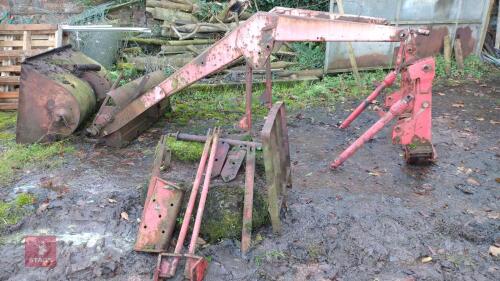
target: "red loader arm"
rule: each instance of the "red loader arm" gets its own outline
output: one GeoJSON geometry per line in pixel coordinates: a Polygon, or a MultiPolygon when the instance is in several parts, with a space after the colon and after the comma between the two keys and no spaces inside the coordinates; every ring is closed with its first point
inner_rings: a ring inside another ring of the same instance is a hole
{"type": "MultiPolygon", "coordinates": [[[[275,43],[291,41],[352,41],[395,42],[403,40],[407,37],[408,33],[395,27],[387,25],[386,20],[377,18],[334,14],[322,12],[296,9],[276,8],[269,12],[258,12],[204,52],[152,89],[137,98],[122,108],[115,108],[111,117],[101,118],[105,123],[97,124],[100,129],[98,134],[103,137],[119,130],[150,108],[168,97],[201,79],[221,70],[243,56],[250,68],[263,68],[273,49],[275,43]]],[[[110,113],[109,107],[105,113],[100,111],[97,116],[110,113]]]]}

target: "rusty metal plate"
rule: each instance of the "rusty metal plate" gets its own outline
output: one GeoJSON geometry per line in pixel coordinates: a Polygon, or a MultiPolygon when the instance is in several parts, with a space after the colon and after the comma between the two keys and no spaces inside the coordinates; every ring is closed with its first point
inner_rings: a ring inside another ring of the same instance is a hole
{"type": "Polygon", "coordinates": [[[146,200],[136,241],[134,249],[137,251],[152,252],[158,252],[166,251],[174,230],[182,199],[183,191],[173,184],[161,179],[157,177],[153,177],[149,185],[154,189],[146,200]]]}
{"type": "Polygon", "coordinates": [[[239,147],[234,147],[229,153],[221,173],[221,176],[224,182],[228,182],[231,181],[236,178],[236,177],[245,157],[246,153],[246,147],[244,146],[237,146],[239,147]]]}
{"type": "Polygon", "coordinates": [[[285,107],[283,102],[277,102],[272,107],[265,121],[261,134],[267,186],[269,210],[273,231],[277,233],[281,232],[281,226],[280,217],[281,211],[286,205],[286,189],[290,187],[292,183],[291,178],[291,172],[288,133],[286,123],[286,116],[285,107]]]}
{"type": "Polygon", "coordinates": [[[223,141],[219,141],[217,148],[215,157],[214,162],[213,169],[211,174],[211,178],[214,178],[220,175],[227,156],[230,148],[230,145],[226,142],[222,140],[223,141]]]}

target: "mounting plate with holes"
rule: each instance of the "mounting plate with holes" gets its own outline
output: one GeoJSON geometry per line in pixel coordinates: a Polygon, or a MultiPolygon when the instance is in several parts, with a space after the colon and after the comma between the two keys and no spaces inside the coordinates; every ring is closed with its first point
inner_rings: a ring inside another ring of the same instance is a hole
{"type": "Polygon", "coordinates": [[[136,241],[134,248],[137,251],[154,252],[158,253],[167,250],[171,238],[176,224],[176,219],[180,209],[183,193],[181,189],[174,184],[155,176],[150,180],[150,186],[153,190],[146,200],[136,241]]]}
{"type": "Polygon", "coordinates": [[[228,155],[225,163],[221,172],[221,176],[224,182],[229,182],[236,178],[236,177],[245,157],[247,148],[246,145],[240,145],[232,148],[228,155]]]}

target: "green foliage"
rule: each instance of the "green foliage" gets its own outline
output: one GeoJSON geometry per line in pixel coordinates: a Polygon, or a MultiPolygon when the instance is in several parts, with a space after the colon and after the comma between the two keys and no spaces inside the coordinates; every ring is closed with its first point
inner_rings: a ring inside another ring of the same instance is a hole
{"type": "Polygon", "coordinates": [[[196,17],[202,20],[206,20],[213,16],[218,14],[223,10],[224,6],[219,3],[214,1],[200,0],[199,0],[197,4],[199,9],[195,11],[194,14],[196,17]]]}
{"type": "MultiPolygon", "coordinates": [[[[241,119],[245,111],[244,96],[244,91],[243,87],[238,86],[234,87],[220,87],[216,88],[210,87],[201,90],[189,89],[183,91],[171,97],[171,102],[173,110],[165,114],[169,121],[180,125],[185,125],[191,122],[202,121],[213,121],[214,126],[232,125],[241,119]]],[[[258,90],[256,90],[254,95],[253,106],[253,115],[263,117],[266,113],[266,109],[259,104],[258,97],[258,90]]]]}
{"type": "MultiPolygon", "coordinates": [[[[470,77],[478,79],[483,77],[490,70],[489,66],[481,61],[476,55],[470,55],[464,59],[464,68],[463,75],[459,70],[455,60],[451,60],[451,73],[450,78],[470,77]]],[[[445,71],[445,61],[443,55],[439,55],[435,57],[436,65],[436,77],[441,78],[447,78],[445,71]]]]}
{"type": "MultiPolygon", "coordinates": [[[[203,219],[200,234],[210,243],[214,243],[222,239],[240,239],[243,225],[242,219],[243,213],[243,199],[245,191],[244,187],[238,186],[218,186],[209,193],[205,212],[210,215],[203,219]]],[[[261,190],[256,189],[254,193],[252,224],[252,228],[256,229],[270,222],[268,213],[266,200],[261,190]]],[[[250,227],[248,225],[244,227],[250,227]]]]}
{"type": "Polygon", "coordinates": [[[141,71],[137,70],[133,64],[129,63],[119,63],[110,70],[108,76],[111,81],[116,81],[116,80],[123,71],[123,75],[122,78],[119,83],[119,86],[122,86],[138,78],[144,74],[141,71]]]}
{"type": "Polygon", "coordinates": [[[0,131],[1,131],[14,127],[16,123],[17,116],[16,112],[0,112],[0,131]]]}
{"type": "Polygon", "coordinates": [[[36,198],[32,195],[27,193],[21,193],[13,200],[9,202],[0,201],[0,233],[2,233],[6,227],[17,224],[23,217],[30,213],[31,209],[30,206],[36,202],[36,198]]]}
{"type": "Polygon", "coordinates": [[[203,143],[183,141],[179,141],[172,137],[167,138],[167,144],[171,151],[173,157],[181,161],[190,162],[194,162],[198,161],[201,157],[203,151],[204,145],[203,143]]]}
{"type": "Polygon", "coordinates": [[[74,151],[73,147],[68,145],[63,142],[58,142],[50,144],[41,144],[23,145],[10,142],[6,144],[6,148],[0,156],[0,185],[5,185],[9,183],[13,180],[15,174],[15,170],[22,169],[30,165],[43,165],[48,164],[48,160],[54,156],[59,154],[70,153],[74,151]]]}
{"type": "Polygon", "coordinates": [[[306,43],[295,43],[292,45],[293,49],[296,54],[296,58],[298,62],[296,69],[311,69],[322,68],[324,64],[325,52],[325,43],[304,42],[306,43]]]}
{"type": "Polygon", "coordinates": [[[284,7],[309,9],[312,10],[327,11],[329,4],[329,0],[273,0],[256,0],[257,5],[260,10],[264,11],[268,11],[277,6],[284,7]]]}

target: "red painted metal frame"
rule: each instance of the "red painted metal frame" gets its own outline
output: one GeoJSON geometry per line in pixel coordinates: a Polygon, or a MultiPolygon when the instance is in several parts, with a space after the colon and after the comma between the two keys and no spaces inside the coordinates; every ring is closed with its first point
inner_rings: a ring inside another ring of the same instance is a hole
{"type": "MultiPolygon", "coordinates": [[[[202,191],[199,200],[198,204],[198,208],[192,232],[191,240],[189,246],[188,250],[188,254],[193,255],[195,254],[196,247],[203,216],[205,206],[211,179],[210,175],[211,175],[215,159],[215,156],[218,144],[219,136],[219,129],[215,128],[214,131],[213,140],[210,154],[206,170],[205,175],[202,191]]],[[[184,274],[187,279],[193,280],[193,272],[192,268],[194,267],[193,260],[187,259],[186,265],[184,274]]]]}
{"type": "Polygon", "coordinates": [[[177,71],[157,86],[134,100],[124,108],[114,114],[112,122],[102,129],[101,136],[113,133],[121,128],[152,106],[197,81],[224,68],[241,57],[245,58],[248,65],[253,68],[263,68],[268,60],[275,42],[298,41],[353,41],[396,42],[401,40],[401,34],[406,34],[395,27],[387,25],[383,19],[367,17],[334,14],[296,9],[276,8],[268,12],[258,12],[192,61],[177,71]]]}
{"type": "Polygon", "coordinates": [[[156,268],[154,272],[153,280],[156,281],[160,280],[161,278],[170,277],[165,274],[169,272],[170,266],[169,260],[174,259],[179,260],[180,258],[184,258],[190,261],[191,266],[187,269],[191,277],[190,281],[202,281],[204,277],[206,271],[208,267],[208,262],[205,258],[198,256],[186,254],[181,254],[161,253],[158,257],[156,268]]]}
{"type": "MultiPolygon", "coordinates": [[[[432,101],[432,84],[435,74],[435,62],[433,58],[425,58],[417,61],[411,61],[411,64],[401,70],[401,89],[386,97],[385,106],[390,108],[388,112],[382,115],[381,119],[378,121],[336,158],[331,165],[332,170],[338,168],[345,160],[351,156],[395,117],[400,117],[393,129],[392,136],[393,143],[405,146],[405,159],[412,160],[417,157],[419,161],[433,161],[435,158],[435,152],[432,143],[432,113],[431,109],[432,101]],[[420,148],[419,155],[412,155],[412,151],[411,147],[420,148]]],[[[344,128],[350,124],[375,98],[381,92],[376,90],[344,121],[340,127],[344,128]]],[[[395,75],[389,79],[395,79],[395,75]]],[[[378,89],[383,87],[379,85],[378,89]]]]}
{"type": "MultiPolygon", "coordinates": [[[[207,134],[205,145],[195,178],[184,216],[182,224],[174,251],[173,255],[166,260],[161,263],[161,277],[171,277],[175,276],[181,253],[184,247],[184,242],[186,237],[190,222],[199,188],[203,175],[209,154],[210,148],[213,138],[210,129],[207,134]]],[[[158,259],[161,260],[161,255],[158,259]]]]}

